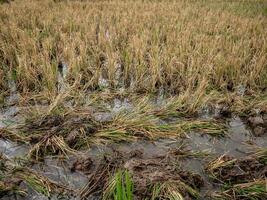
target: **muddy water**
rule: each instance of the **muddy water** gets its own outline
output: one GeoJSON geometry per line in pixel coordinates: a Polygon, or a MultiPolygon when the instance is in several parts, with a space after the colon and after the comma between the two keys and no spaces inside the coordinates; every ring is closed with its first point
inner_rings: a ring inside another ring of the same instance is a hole
{"type": "Polygon", "coordinates": [[[25,145],[20,145],[10,141],[6,140],[1,140],[0,138],[0,153],[4,154],[7,158],[9,158],[22,157],[26,155],[29,149],[29,147],[25,145]]]}
{"type": "Polygon", "coordinates": [[[194,134],[190,134],[188,141],[192,149],[199,150],[206,150],[210,151],[210,153],[219,155],[226,154],[236,157],[244,156],[245,153],[252,150],[253,145],[262,147],[267,146],[267,136],[259,137],[254,137],[250,130],[246,126],[239,117],[235,117],[228,122],[229,126],[228,133],[227,137],[223,138],[213,138],[207,135],[194,134]]]}
{"type": "Polygon", "coordinates": [[[9,126],[15,125],[20,122],[22,121],[21,117],[17,116],[18,112],[19,112],[19,108],[15,106],[12,106],[8,108],[4,108],[0,109],[0,128],[6,127],[9,126]]]}
{"type": "MultiPolygon", "coordinates": [[[[121,152],[130,152],[136,150],[143,152],[143,157],[148,159],[166,155],[169,152],[174,149],[178,149],[182,147],[192,152],[201,151],[206,152],[213,156],[225,154],[237,157],[242,157],[248,152],[252,150],[253,146],[266,147],[267,145],[267,136],[258,137],[254,137],[252,133],[243,121],[238,117],[234,117],[224,121],[228,126],[228,136],[224,138],[211,137],[207,135],[202,135],[196,132],[188,133],[188,137],[185,139],[163,139],[156,141],[138,141],[131,143],[110,144],[105,146],[93,146],[88,150],[80,153],[80,157],[92,157],[96,162],[101,155],[112,153],[114,149],[121,152]]],[[[78,158],[74,157],[70,157],[69,160],[61,161],[58,159],[51,157],[46,157],[43,162],[34,164],[31,168],[54,181],[73,189],[77,191],[87,184],[88,180],[88,176],[80,172],[72,172],[70,169],[72,165],[78,158]]],[[[205,157],[193,158],[192,157],[183,159],[177,164],[179,168],[192,171],[199,174],[204,178],[205,184],[201,191],[203,196],[204,196],[208,193],[217,189],[214,185],[210,183],[203,169],[209,157],[205,157]]],[[[10,141],[4,140],[0,140],[0,152],[9,158],[12,159],[16,157],[24,157],[27,153],[30,147],[26,145],[20,145],[10,141]]],[[[14,106],[7,108],[1,109],[0,116],[0,128],[14,125],[24,120],[17,115],[20,109],[14,106]]],[[[105,121],[112,119],[112,115],[119,112],[123,109],[133,109],[127,99],[121,100],[115,99],[108,109],[111,110],[111,113],[96,113],[95,116],[96,120],[105,121]]],[[[35,192],[28,187],[29,195],[26,197],[16,197],[18,199],[25,199],[29,200],[38,199],[47,199],[47,198],[35,192]]],[[[215,116],[205,114],[201,118],[211,118],[215,116]]],[[[52,199],[64,199],[63,197],[54,196],[52,199]]],[[[6,197],[3,199],[14,199],[15,197],[6,197]]],[[[73,197],[65,197],[65,199],[77,199],[73,197]]]]}

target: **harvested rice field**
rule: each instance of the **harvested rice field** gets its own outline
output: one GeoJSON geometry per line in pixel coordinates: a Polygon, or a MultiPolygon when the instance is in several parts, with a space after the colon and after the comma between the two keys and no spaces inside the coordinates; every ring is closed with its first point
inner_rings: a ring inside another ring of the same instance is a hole
{"type": "Polygon", "coordinates": [[[93,0],[0,0],[0,199],[7,200],[217,200],[267,200],[267,0],[261,0],[93,0]]]}

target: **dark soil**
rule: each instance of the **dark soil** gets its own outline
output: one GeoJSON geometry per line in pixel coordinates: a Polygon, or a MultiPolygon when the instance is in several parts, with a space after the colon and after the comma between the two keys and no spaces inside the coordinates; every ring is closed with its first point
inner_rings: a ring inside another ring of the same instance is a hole
{"type": "Polygon", "coordinates": [[[215,175],[216,180],[218,180],[224,183],[237,184],[251,181],[255,179],[263,179],[267,177],[267,165],[263,162],[258,159],[251,156],[243,157],[245,158],[236,159],[230,156],[222,156],[224,157],[219,158],[225,162],[229,161],[233,161],[231,164],[224,166],[219,167],[214,170],[213,170],[209,173],[211,173],[213,177],[215,175]]]}
{"type": "Polygon", "coordinates": [[[185,199],[193,199],[191,195],[184,187],[180,186],[180,182],[184,183],[189,186],[198,191],[204,184],[204,182],[201,176],[190,171],[180,170],[177,166],[177,162],[179,162],[179,158],[174,155],[175,154],[155,157],[148,159],[143,157],[141,150],[135,150],[128,153],[121,152],[113,150],[115,151],[110,155],[105,155],[98,163],[94,162],[92,158],[89,157],[85,159],[76,161],[71,168],[74,171],[79,170],[86,174],[90,177],[89,183],[83,191],[81,196],[91,196],[96,194],[100,195],[103,190],[107,185],[109,180],[108,177],[118,169],[127,169],[132,175],[135,188],[134,193],[136,199],[141,199],[151,198],[151,189],[153,186],[167,182],[176,184],[180,193],[184,196],[185,199]]]}

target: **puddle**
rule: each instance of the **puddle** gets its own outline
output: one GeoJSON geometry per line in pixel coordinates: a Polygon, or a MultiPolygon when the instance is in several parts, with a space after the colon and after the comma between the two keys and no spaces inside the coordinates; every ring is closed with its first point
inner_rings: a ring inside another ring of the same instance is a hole
{"type": "Polygon", "coordinates": [[[58,78],[57,76],[58,80],[58,91],[60,92],[64,92],[66,89],[67,85],[65,81],[66,75],[67,77],[68,70],[69,68],[67,64],[63,62],[60,62],[58,66],[58,78]]]}
{"type": "Polygon", "coordinates": [[[73,163],[73,160],[67,160],[69,161],[63,163],[56,159],[50,158],[52,157],[48,157],[44,159],[44,162],[34,165],[32,168],[38,172],[42,175],[52,180],[75,190],[82,188],[88,181],[88,177],[79,172],[71,172],[71,167],[73,163]]]}
{"type": "Polygon", "coordinates": [[[94,113],[93,116],[96,121],[100,122],[104,122],[111,121],[113,117],[114,116],[110,113],[106,112],[96,112],[98,113],[94,113]]]}
{"type": "Polygon", "coordinates": [[[8,158],[22,157],[26,155],[27,155],[29,148],[25,145],[16,144],[16,143],[6,140],[4,140],[0,139],[0,153],[4,155],[8,158]]]}
{"type": "Polygon", "coordinates": [[[103,77],[101,73],[99,79],[98,84],[100,88],[107,88],[109,85],[108,80],[104,78],[103,77]]]}
{"type": "Polygon", "coordinates": [[[115,74],[115,78],[116,82],[115,85],[120,88],[123,88],[121,87],[125,88],[123,87],[123,82],[121,76],[122,78],[122,66],[121,64],[117,62],[116,64],[115,62],[115,67],[116,69],[115,74]]]}
{"type": "Polygon", "coordinates": [[[133,107],[130,102],[127,98],[123,98],[122,100],[117,98],[115,98],[111,106],[111,112],[118,113],[123,110],[129,110],[133,108],[133,107]]]}
{"type": "Polygon", "coordinates": [[[86,153],[87,156],[96,157],[98,157],[105,154],[113,153],[113,149],[114,150],[121,152],[128,152],[140,150],[142,153],[143,157],[148,159],[153,157],[162,156],[166,155],[168,151],[172,148],[177,148],[181,145],[181,141],[165,139],[164,139],[157,141],[153,142],[149,141],[139,141],[131,143],[109,144],[111,145],[103,146],[94,146],[88,151],[86,153]]]}
{"type": "Polygon", "coordinates": [[[6,97],[5,101],[6,105],[10,105],[11,106],[17,103],[19,99],[19,92],[18,94],[16,84],[14,80],[10,79],[8,82],[9,89],[10,93],[8,97],[6,97]]]}
{"type": "Polygon", "coordinates": [[[188,142],[191,148],[195,150],[204,151],[202,150],[207,150],[213,154],[220,155],[225,154],[230,155],[235,157],[239,157],[244,156],[247,152],[251,151],[252,145],[263,147],[267,147],[267,140],[264,140],[261,136],[261,138],[256,137],[256,138],[252,135],[251,131],[246,128],[246,126],[239,117],[235,117],[228,122],[229,126],[228,132],[228,136],[224,138],[211,137],[207,135],[202,135],[195,133],[196,134],[191,133],[189,136],[188,142]]]}
{"type": "Polygon", "coordinates": [[[96,112],[92,114],[95,120],[100,122],[104,122],[111,121],[115,115],[121,112],[126,110],[128,111],[134,108],[130,101],[126,98],[118,99],[120,98],[116,98],[112,100],[112,101],[105,105],[105,108],[110,111],[108,112],[96,112]]]}
{"type": "Polygon", "coordinates": [[[236,89],[237,90],[237,94],[240,96],[244,96],[244,95],[246,91],[246,86],[242,85],[238,85],[236,89]]]}
{"type": "Polygon", "coordinates": [[[19,113],[21,109],[19,107],[15,106],[9,106],[11,107],[1,108],[0,109],[0,128],[2,128],[18,124],[19,123],[23,122],[23,118],[19,115],[19,113]]]}
{"type": "MultiPolygon", "coordinates": [[[[18,115],[18,114],[20,110],[19,108],[15,106],[10,106],[12,107],[4,108],[0,109],[0,129],[15,125],[23,121],[23,118],[18,115]]],[[[0,139],[0,153],[4,154],[6,157],[11,158],[22,156],[25,156],[27,153],[29,148],[25,145],[20,145],[10,141],[2,139],[0,139]]]]}
{"type": "Polygon", "coordinates": [[[19,93],[17,92],[17,88],[14,80],[9,80],[8,85],[9,83],[10,92],[9,96],[6,97],[4,103],[5,101],[5,105],[4,107],[0,107],[0,128],[2,128],[14,125],[23,121],[22,117],[18,115],[21,109],[16,105],[18,103],[19,97],[19,93]]]}

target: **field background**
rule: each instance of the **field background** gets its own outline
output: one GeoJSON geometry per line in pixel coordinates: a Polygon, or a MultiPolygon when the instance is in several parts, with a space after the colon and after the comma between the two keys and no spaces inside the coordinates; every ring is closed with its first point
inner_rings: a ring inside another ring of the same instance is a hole
{"type": "Polygon", "coordinates": [[[43,199],[66,195],[66,198],[130,200],[136,199],[187,200],[191,199],[244,200],[266,200],[267,130],[267,0],[88,0],[0,0],[0,198],[43,199]]]}
{"type": "Polygon", "coordinates": [[[249,94],[258,94],[266,91],[267,79],[267,43],[266,39],[267,27],[267,1],[116,1],[55,1],[49,0],[39,1],[23,0],[1,5],[0,10],[0,87],[2,93],[7,94],[10,90],[10,80],[14,81],[19,92],[23,96],[38,94],[44,97],[58,95],[58,62],[63,61],[69,68],[65,81],[70,86],[75,86],[75,91],[101,90],[106,87],[112,90],[123,88],[129,93],[155,93],[160,89],[172,94],[179,94],[189,91],[196,91],[199,87],[207,93],[214,90],[224,93],[236,91],[240,88],[244,88],[249,94]]]}

